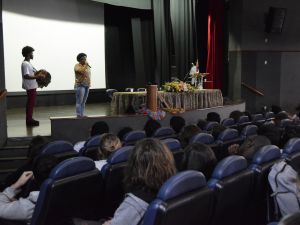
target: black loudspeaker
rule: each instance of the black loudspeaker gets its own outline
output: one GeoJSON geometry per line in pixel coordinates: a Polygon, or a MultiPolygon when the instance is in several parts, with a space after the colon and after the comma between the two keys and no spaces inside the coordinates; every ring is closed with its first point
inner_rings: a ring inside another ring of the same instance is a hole
{"type": "Polygon", "coordinates": [[[287,9],[285,8],[279,8],[271,7],[270,6],[269,11],[266,17],[265,32],[270,33],[281,33],[282,31],[283,26],[286,14],[287,9]]]}

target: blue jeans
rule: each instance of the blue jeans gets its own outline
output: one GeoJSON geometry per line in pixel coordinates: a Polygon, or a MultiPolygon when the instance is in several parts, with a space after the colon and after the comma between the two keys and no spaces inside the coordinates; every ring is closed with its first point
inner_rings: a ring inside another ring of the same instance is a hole
{"type": "Polygon", "coordinates": [[[77,86],[76,88],[75,86],[76,96],[76,115],[81,117],[84,116],[85,104],[87,100],[89,92],[89,87],[87,86],[77,86]]]}

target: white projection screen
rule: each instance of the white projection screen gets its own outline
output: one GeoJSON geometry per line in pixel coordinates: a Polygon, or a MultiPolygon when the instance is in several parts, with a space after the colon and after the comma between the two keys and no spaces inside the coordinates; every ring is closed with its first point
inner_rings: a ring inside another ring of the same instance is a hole
{"type": "Polygon", "coordinates": [[[3,28],[5,71],[6,89],[10,92],[19,92],[24,91],[22,87],[21,64],[23,60],[21,52],[22,48],[27,45],[31,46],[35,49],[34,54],[34,58],[31,62],[36,69],[45,69],[51,73],[52,80],[49,86],[39,90],[45,91],[74,90],[74,66],[77,62],[76,57],[78,53],[83,52],[87,54],[87,59],[91,68],[91,89],[98,89],[106,87],[105,72],[105,54],[104,19],[104,8],[103,4],[91,1],[77,0],[28,0],[24,1],[16,0],[2,0],[3,14],[3,28]]]}

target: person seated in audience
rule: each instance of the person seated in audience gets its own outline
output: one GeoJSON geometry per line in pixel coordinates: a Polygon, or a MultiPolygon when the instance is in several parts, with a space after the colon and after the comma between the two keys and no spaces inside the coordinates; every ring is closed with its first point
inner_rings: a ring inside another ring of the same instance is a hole
{"type": "Polygon", "coordinates": [[[237,110],[236,110],[234,111],[233,111],[230,113],[229,118],[233,118],[235,123],[237,123],[239,119],[243,114],[241,111],[237,110]]]}
{"type": "Polygon", "coordinates": [[[160,188],[164,182],[176,173],[175,165],[172,153],[168,149],[160,140],[149,138],[141,140],[137,143],[129,159],[125,174],[124,184],[125,184],[127,191],[125,198],[114,214],[113,218],[104,223],[92,221],[87,221],[80,219],[74,219],[74,225],[90,225],[94,224],[111,225],[137,225],[141,223],[145,212],[150,202],[154,200],[160,188]]]}
{"type": "Polygon", "coordinates": [[[300,223],[300,212],[296,212],[292,214],[290,214],[282,218],[278,224],[279,225],[299,225],[300,223]]]}
{"type": "Polygon", "coordinates": [[[211,131],[211,133],[214,138],[214,140],[217,140],[220,133],[224,131],[225,129],[226,131],[226,127],[220,124],[219,124],[215,126],[214,126],[211,131]]]}
{"type": "Polygon", "coordinates": [[[274,122],[274,124],[279,127],[280,127],[281,123],[282,120],[287,119],[289,118],[288,114],[286,112],[282,111],[278,113],[275,115],[274,122]]]}
{"type": "Polygon", "coordinates": [[[130,127],[125,127],[123,128],[119,131],[117,135],[122,142],[126,134],[134,130],[130,127]]]}
{"type": "Polygon", "coordinates": [[[207,126],[207,121],[203,119],[199,119],[197,123],[197,125],[200,129],[201,130],[205,130],[206,124],[207,126]]]}
{"type": "Polygon", "coordinates": [[[299,205],[300,199],[299,193],[300,187],[300,169],[299,171],[300,166],[297,162],[281,160],[273,165],[268,176],[268,180],[270,185],[273,192],[272,196],[273,196],[275,201],[276,201],[279,208],[282,216],[285,216],[292,213],[298,212],[300,209],[300,203],[299,205]]]}
{"type": "MultiPolygon", "coordinates": [[[[4,182],[1,185],[1,190],[5,189],[4,188],[9,186],[16,182],[23,173],[25,171],[30,171],[33,169],[34,161],[36,157],[40,152],[43,146],[44,146],[50,141],[46,138],[38,135],[32,139],[28,147],[27,156],[27,160],[25,164],[17,169],[15,172],[13,172],[5,178],[4,182]]],[[[21,192],[18,196],[22,196],[25,194],[26,196],[26,193],[21,192]]]]}
{"type": "Polygon", "coordinates": [[[122,147],[121,141],[120,140],[116,135],[108,133],[109,134],[102,134],[99,147],[99,151],[97,151],[97,157],[92,160],[95,160],[95,164],[97,168],[97,169],[101,171],[102,167],[107,163],[107,159],[113,152],[122,147]]]}
{"type": "Polygon", "coordinates": [[[218,113],[214,112],[210,112],[207,114],[206,121],[209,122],[216,122],[220,123],[221,119],[220,115],[218,113]]]}
{"type": "Polygon", "coordinates": [[[47,155],[42,157],[37,160],[34,166],[32,171],[26,171],[22,173],[22,174],[16,182],[8,187],[2,192],[0,192],[0,217],[1,219],[21,221],[25,222],[29,222],[32,217],[36,203],[38,198],[39,192],[38,190],[32,191],[27,198],[22,198],[16,199],[17,194],[22,190],[26,183],[33,179],[37,184],[39,188],[45,179],[47,179],[49,174],[54,166],[56,166],[58,162],[57,158],[51,155],[47,155]]]}
{"type": "Polygon", "coordinates": [[[145,134],[146,132],[146,137],[152,137],[157,129],[161,127],[161,124],[155,120],[151,119],[148,119],[148,120],[145,125],[144,128],[145,134]]]}
{"type": "Polygon", "coordinates": [[[182,130],[182,129],[185,125],[185,119],[180,116],[173,116],[170,120],[170,127],[176,132],[174,133],[178,135],[182,130]]]}
{"type": "MultiPolygon", "coordinates": [[[[105,133],[109,133],[109,127],[107,123],[103,121],[99,121],[95,123],[94,123],[90,131],[90,137],[97,136],[95,135],[100,135],[105,133]]],[[[85,146],[86,141],[79,141],[81,142],[77,142],[74,146],[74,151],[75,149],[78,153],[79,152],[81,148],[85,146]]]]}
{"type": "Polygon", "coordinates": [[[250,123],[252,120],[252,116],[250,112],[249,111],[245,111],[244,110],[243,115],[248,116],[250,123]]]}
{"type": "Polygon", "coordinates": [[[180,134],[179,139],[183,148],[185,148],[189,143],[190,138],[197,134],[201,131],[199,127],[195,125],[188,125],[183,128],[183,132],[180,134]]]}
{"type": "Polygon", "coordinates": [[[258,150],[262,147],[266,145],[270,145],[271,144],[270,140],[266,137],[261,135],[257,135],[257,136],[248,137],[242,144],[243,145],[234,144],[228,147],[228,151],[230,155],[234,154],[243,156],[247,159],[248,163],[251,163],[253,157],[258,150]]]}
{"type": "Polygon", "coordinates": [[[217,163],[217,160],[215,155],[213,151],[209,146],[199,143],[195,143],[188,145],[184,150],[184,155],[182,161],[180,170],[182,171],[187,170],[196,170],[202,172],[205,176],[207,180],[210,178],[213,171],[217,163]]]}
{"type": "Polygon", "coordinates": [[[280,106],[276,105],[271,105],[271,110],[275,115],[282,111],[282,108],[280,106]]]}
{"type": "Polygon", "coordinates": [[[259,127],[256,134],[266,136],[271,142],[271,144],[281,147],[281,136],[282,132],[280,128],[274,124],[270,123],[266,124],[264,124],[259,127]]]}

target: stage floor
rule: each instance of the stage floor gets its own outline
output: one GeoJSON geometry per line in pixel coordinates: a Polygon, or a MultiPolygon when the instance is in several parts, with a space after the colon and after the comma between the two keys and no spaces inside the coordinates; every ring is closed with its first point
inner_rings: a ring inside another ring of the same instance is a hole
{"type": "MultiPolygon", "coordinates": [[[[34,118],[40,121],[40,126],[31,128],[26,127],[25,120],[25,108],[7,109],[7,130],[9,138],[16,137],[29,137],[38,135],[47,136],[51,136],[51,128],[50,117],[75,117],[75,105],[66,105],[62,106],[35,107],[34,118]]],[[[86,104],[86,114],[89,116],[105,116],[110,115],[110,103],[101,103],[97,104],[86,104]]]]}

